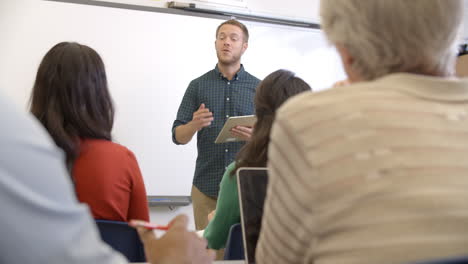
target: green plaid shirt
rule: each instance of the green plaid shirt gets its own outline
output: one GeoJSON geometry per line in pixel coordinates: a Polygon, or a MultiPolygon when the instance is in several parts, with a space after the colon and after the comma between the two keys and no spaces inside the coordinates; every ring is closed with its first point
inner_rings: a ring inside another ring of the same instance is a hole
{"type": "Polygon", "coordinates": [[[260,80],[245,71],[242,65],[239,71],[230,81],[223,77],[217,66],[212,70],[191,82],[186,91],[178,110],[177,117],[173,124],[172,131],[172,139],[175,144],[179,144],[175,138],[175,127],[186,124],[192,120],[193,114],[199,107],[203,103],[214,114],[214,120],[211,125],[200,130],[197,134],[197,146],[198,154],[194,176],[193,183],[201,192],[211,197],[217,197],[219,189],[219,185],[225,170],[230,163],[234,160],[235,156],[244,143],[236,142],[217,144],[213,143],[228,117],[233,116],[251,115],[254,114],[254,99],[256,88],[260,80]]]}

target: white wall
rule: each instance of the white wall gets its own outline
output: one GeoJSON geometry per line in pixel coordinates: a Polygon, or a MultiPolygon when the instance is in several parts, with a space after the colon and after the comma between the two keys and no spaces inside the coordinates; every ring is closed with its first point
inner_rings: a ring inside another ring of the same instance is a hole
{"type": "Polygon", "coordinates": [[[463,38],[465,42],[465,44],[468,40],[468,0],[464,0],[464,11],[463,28],[463,38]]]}

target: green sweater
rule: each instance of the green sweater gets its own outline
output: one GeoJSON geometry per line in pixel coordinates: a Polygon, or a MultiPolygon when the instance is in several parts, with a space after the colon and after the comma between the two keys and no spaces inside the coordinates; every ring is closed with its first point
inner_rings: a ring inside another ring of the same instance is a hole
{"type": "Polygon", "coordinates": [[[237,180],[235,176],[230,176],[235,167],[235,162],[232,162],[227,168],[223,176],[220,186],[216,208],[216,212],[214,218],[209,223],[204,232],[204,236],[208,242],[208,247],[212,249],[219,249],[224,248],[228,237],[230,228],[233,224],[240,223],[240,212],[238,195],[237,180]]]}

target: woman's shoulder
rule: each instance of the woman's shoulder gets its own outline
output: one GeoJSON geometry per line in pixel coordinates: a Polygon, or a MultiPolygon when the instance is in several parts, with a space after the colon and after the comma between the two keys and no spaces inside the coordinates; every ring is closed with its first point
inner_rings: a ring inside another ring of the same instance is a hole
{"type": "Polygon", "coordinates": [[[112,157],[119,156],[126,157],[135,158],[133,152],[126,147],[120,144],[113,142],[109,140],[99,139],[82,139],[80,148],[81,152],[80,156],[81,155],[94,155],[99,156],[104,155],[108,157],[110,156],[112,157]]]}
{"type": "Polygon", "coordinates": [[[235,174],[233,175],[232,176],[232,171],[236,168],[236,164],[235,161],[234,161],[227,166],[224,174],[221,181],[220,185],[225,185],[223,186],[232,185],[237,185],[237,182],[235,174]]]}

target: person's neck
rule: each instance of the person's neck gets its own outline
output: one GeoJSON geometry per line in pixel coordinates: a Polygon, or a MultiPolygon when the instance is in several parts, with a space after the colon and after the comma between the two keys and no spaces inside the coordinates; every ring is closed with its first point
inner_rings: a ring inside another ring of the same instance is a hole
{"type": "Polygon", "coordinates": [[[218,68],[222,75],[229,80],[232,80],[236,74],[240,69],[241,65],[240,62],[235,63],[231,64],[223,64],[220,62],[218,62],[218,68]]]}

